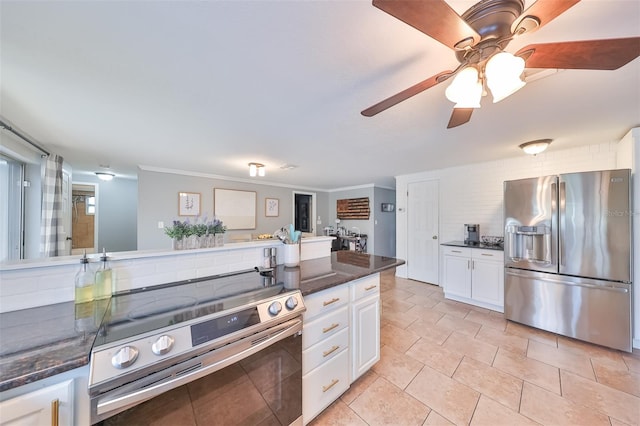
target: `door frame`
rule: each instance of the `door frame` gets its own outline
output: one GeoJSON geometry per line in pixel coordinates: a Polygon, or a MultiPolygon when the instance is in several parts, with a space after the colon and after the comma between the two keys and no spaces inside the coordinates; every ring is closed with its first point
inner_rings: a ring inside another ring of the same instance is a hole
{"type": "Polygon", "coordinates": [[[304,191],[294,190],[292,193],[292,223],[295,223],[296,213],[295,196],[298,194],[311,196],[311,221],[312,233],[304,233],[301,235],[307,237],[316,235],[316,228],[317,224],[316,222],[317,218],[316,199],[316,192],[308,192],[304,191]]]}
{"type": "MultiPolygon", "coordinates": [[[[94,242],[93,253],[99,253],[98,243],[99,227],[99,202],[99,184],[94,182],[72,181],[72,189],[73,191],[73,186],[78,185],[85,186],[89,186],[93,187],[94,191],[95,203],[96,209],[94,215],[94,242]]],[[[74,253],[72,248],[72,254],[82,254],[78,252],[74,253]]]]}

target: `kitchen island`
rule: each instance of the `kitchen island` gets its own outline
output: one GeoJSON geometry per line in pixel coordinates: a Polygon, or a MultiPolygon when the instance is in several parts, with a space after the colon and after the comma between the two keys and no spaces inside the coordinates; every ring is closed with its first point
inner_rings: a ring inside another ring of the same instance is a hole
{"type": "MultiPolygon", "coordinates": [[[[51,305],[9,312],[0,314],[0,339],[2,339],[2,351],[0,355],[0,391],[5,391],[77,368],[88,364],[90,351],[98,331],[97,327],[83,331],[75,331],[75,304],[70,301],[51,305]]],[[[276,270],[276,278],[290,288],[299,288],[305,296],[404,264],[404,261],[393,258],[350,252],[336,252],[323,258],[301,261],[299,267],[289,268],[280,265],[276,270]]],[[[104,301],[93,302],[95,319],[99,322],[108,306],[109,298],[104,301]]]]}

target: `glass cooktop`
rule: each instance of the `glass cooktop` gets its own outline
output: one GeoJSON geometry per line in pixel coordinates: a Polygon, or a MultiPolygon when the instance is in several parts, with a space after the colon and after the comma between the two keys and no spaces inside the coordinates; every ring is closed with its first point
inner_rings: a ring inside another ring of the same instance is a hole
{"type": "Polygon", "coordinates": [[[270,272],[261,272],[251,270],[222,276],[208,277],[173,283],[112,296],[110,305],[103,321],[94,345],[96,347],[124,340],[150,332],[157,331],[177,324],[249,304],[255,303],[286,291],[282,282],[278,282],[270,272]]]}

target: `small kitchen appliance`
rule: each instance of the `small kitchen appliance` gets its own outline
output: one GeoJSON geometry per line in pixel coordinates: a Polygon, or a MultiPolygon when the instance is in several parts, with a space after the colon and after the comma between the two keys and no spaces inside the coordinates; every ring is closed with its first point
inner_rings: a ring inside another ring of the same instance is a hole
{"type": "Polygon", "coordinates": [[[464,243],[466,244],[475,245],[479,244],[480,240],[480,224],[465,224],[464,227],[465,232],[465,236],[464,243]]]}

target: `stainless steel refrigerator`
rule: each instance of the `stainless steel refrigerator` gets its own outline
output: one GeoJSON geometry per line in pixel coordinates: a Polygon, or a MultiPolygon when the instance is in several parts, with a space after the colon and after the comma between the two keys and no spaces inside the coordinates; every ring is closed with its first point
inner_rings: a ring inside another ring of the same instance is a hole
{"type": "Polygon", "coordinates": [[[627,169],[556,175],[504,182],[505,260],[505,317],[510,320],[578,339],[630,352],[632,348],[632,247],[631,172],[627,169]]]}

